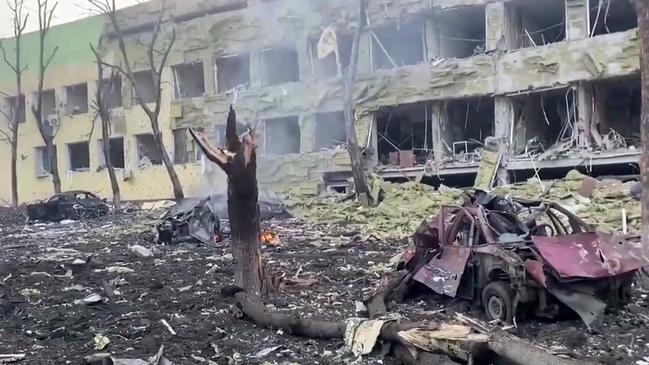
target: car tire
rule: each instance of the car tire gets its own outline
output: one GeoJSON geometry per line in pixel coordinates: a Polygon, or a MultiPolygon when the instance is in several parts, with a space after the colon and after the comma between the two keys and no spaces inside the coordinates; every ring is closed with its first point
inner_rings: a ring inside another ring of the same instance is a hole
{"type": "Polygon", "coordinates": [[[514,292],[508,282],[502,281],[493,281],[484,288],[482,292],[482,301],[485,312],[490,321],[495,320],[500,320],[506,323],[512,323],[514,316],[514,306],[513,302],[514,298],[514,292]]]}

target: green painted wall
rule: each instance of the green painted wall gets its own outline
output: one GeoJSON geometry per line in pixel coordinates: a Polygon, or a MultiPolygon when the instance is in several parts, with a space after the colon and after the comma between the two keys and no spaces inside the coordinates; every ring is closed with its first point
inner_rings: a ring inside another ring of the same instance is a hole
{"type": "MultiPolygon", "coordinates": [[[[76,21],[52,27],[47,36],[45,58],[56,46],[60,47],[50,65],[50,70],[55,69],[57,65],[79,65],[94,62],[94,56],[89,48],[89,44],[96,45],[102,33],[104,25],[104,16],[94,16],[76,21]]],[[[23,35],[21,46],[22,63],[28,65],[25,77],[37,77],[38,71],[39,43],[39,35],[37,31],[23,35]]],[[[9,87],[15,82],[15,74],[0,58],[0,86],[9,87]]],[[[15,62],[15,38],[8,38],[1,41],[7,53],[7,57],[11,63],[15,62]]]]}

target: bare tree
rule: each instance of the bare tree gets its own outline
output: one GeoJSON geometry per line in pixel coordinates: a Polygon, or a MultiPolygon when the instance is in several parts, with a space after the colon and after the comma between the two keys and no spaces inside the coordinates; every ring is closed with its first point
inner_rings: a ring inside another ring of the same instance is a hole
{"type": "Polygon", "coordinates": [[[58,167],[58,161],[54,144],[54,140],[59,129],[59,125],[54,125],[43,118],[42,112],[44,81],[47,69],[58,50],[58,45],[46,56],[46,40],[51,24],[52,18],[58,4],[56,1],[50,9],[50,4],[49,0],[37,0],[38,12],[39,36],[39,64],[38,62],[39,72],[38,87],[36,95],[36,102],[32,107],[32,113],[36,121],[38,130],[45,144],[48,156],[50,160],[50,171],[55,193],[61,193],[61,184],[58,167]]]}
{"type": "Polygon", "coordinates": [[[103,73],[104,75],[104,67],[101,54],[91,43],[90,48],[95,56],[97,65],[97,86],[93,106],[97,116],[101,122],[102,132],[102,148],[104,155],[105,164],[109,178],[113,195],[113,204],[115,212],[121,210],[121,196],[120,189],[114,167],[111,159],[110,136],[110,107],[107,99],[104,97],[114,86],[118,77],[117,71],[111,70],[108,82],[104,82],[103,73]]]}
{"type": "Polygon", "coordinates": [[[358,24],[353,41],[351,53],[350,66],[348,71],[344,78],[345,83],[344,92],[344,115],[345,121],[346,143],[350,157],[356,196],[363,205],[366,206],[378,202],[373,202],[369,193],[369,189],[366,172],[364,166],[362,153],[358,143],[355,126],[354,109],[354,90],[357,71],[360,38],[365,22],[366,14],[365,10],[366,4],[366,0],[359,0],[360,4],[360,8],[358,24]]]}
{"type": "Polygon", "coordinates": [[[232,248],[235,264],[235,285],[257,296],[266,291],[268,283],[265,277],[261,254],[259,210],[258,203],[258,190],[256,174],[256,155],[255,128],[250,128],[247,134],[240,140],[236,130],[236,115],[234,109],[230,107],[226,129],[226,148],[213,148],[206,137],[197,135],[194,130],[190,128],[190,133],[207,158],[218,165],[228,176],[228,213],[231,232],[232,248]]]}
{"type": "Polygon", "coordinates": [[[8,122],[8,131],[0,130],[1,139],[9,143],[11,147],[11,203],[14,208],[18,205],[17,159],[17,152],[19,133],[19,127],[22,121],[25,100],[23,96],[22,83],[22,73],[27,69],[27,65],[23,66],[21,58],[21,46],[22,36],[25,30],[28,19],[28,14],[23,14],[24,4],[24,0],[8,0],[7,3],[11,13],[15,48],[15,57],[11,62],[8,58],[4,45],[0,42],[0,52],[2,52],[3,60],[15,75],[16,85],[16,95],[14,101],[9,113],[5,115],[8,122]]]}
{"type": "Polygon", "coordinates": [[[121,63],[113,64],[101,61],[102,65],[113,69],[126,79],[134,92],[135,99],[144,111],[151,124],[154,140],[161,154],[163,163],[171,180],[174,195],[176,199],[183,199],[184,195],[182,187],[171,160],[165,149],[159,122],[162,100],[162,74],[167,64],[168,58],[176,39],[175,29],[172,28],[170,38],[165,41],[162,37],[162,25],[165,14],[165,1],[162,1],[162,8],[159,16],[152,30],[151,39],[143,45],[146,49],[147,61],[150,71],[150,75],[154,91],[154,105],[152,109],[147,103],[140,86],[135,81],[132,62],[126,48],[125,38],[117,18],[115,0],[88,0],[92,7],[108,17],[112,28],[112,34],[116,39],[121,57],[121,63]]]}

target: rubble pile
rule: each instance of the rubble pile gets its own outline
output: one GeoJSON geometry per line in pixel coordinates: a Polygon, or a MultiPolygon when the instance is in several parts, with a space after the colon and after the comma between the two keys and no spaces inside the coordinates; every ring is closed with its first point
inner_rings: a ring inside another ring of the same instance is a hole
{"type": "MultiPolygon", "coordinates": [[[[443,185],[437,190],[430,186],[411,182],[401,184],[385,182],[380,182],[383,200],[377,207],[364,208],[356,201],[345,196],[315,195],[311,190],[298,186],[285,193],[283,200],[289,211],[295,216],[312,223],[354,226],[361,232],[383,239],[400,239],[411,236],[421,222],[435,214],[442,205],[460,205],[466,196],[461,189],[449,188],[443,185]]],[[[639,202],[633,199],[631,190],[633,182],[624,183],[619,180],[609,179],[599,181],[572,170],[564,179],[553,181],[541,181],[535,179],[522,183],[496,187],[493,193],[535,200],[540,199],[559,203],[591,224],[605,231],[619,230],[622,225],[622,219],[625,214],[629,230],[639,231],[641,214],[639,202]],[[584,185],[588,185],[592,188],[580,193],[584,185]]]]}
{"type": "Polygon", "coordinates": [[[410,236],[421,222],[444,205],[460,204],[463,199],[463,192],[458,189],[443,187],[436,191],[433,187],[413,182],[399,184],[380,181],[382,201],[377,207],[362,207],[358,202],[343,196],[315,196],[308,191],[299,187],[295,188],[283,196],[283,201],[289,211],[295,216],[312,223],[354,226],[363,234],[368,234],[380,239],[400,239],[410,236]]]}
{"type": "Polygon", "coordinates": [[[547,181],[531,180],[525,183],[504,186],[493,189],[497,193],[522,198],[547,200],[559,203],[590,224],[595,226],[602,230],[610,231],[621,230],[623,215],[626,215],[626,220],[630,230],[640,231],[641,208],[639,202],[634,199],[632,188],[635,183],[631,182],[624,183],[619,180],[611,179],[596,180],[573,170],[564,179],[553,181],[547,181]]]}

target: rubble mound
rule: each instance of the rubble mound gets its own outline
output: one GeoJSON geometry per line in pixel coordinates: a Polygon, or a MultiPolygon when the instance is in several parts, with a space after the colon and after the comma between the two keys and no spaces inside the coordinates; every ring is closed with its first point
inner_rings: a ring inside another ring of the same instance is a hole
{"type": "Polygon", "coordinates": [[[439,208],[444,205],[460,204],[464,200],[462,190],[443,187],[436,191],[432,186],[410,182],[400,184],[385,182],[380,182],[383,199],[377,207],[362,207],[360,203],[344,196],[314,195],[302,187],[296,187],[283,196],[283,201],[288,210],[295,216],[312,223],[354,226],[363,234],[370,234],[378,238],[400,239],[411,235],[423,220],[436,213],[439,208]]]}

